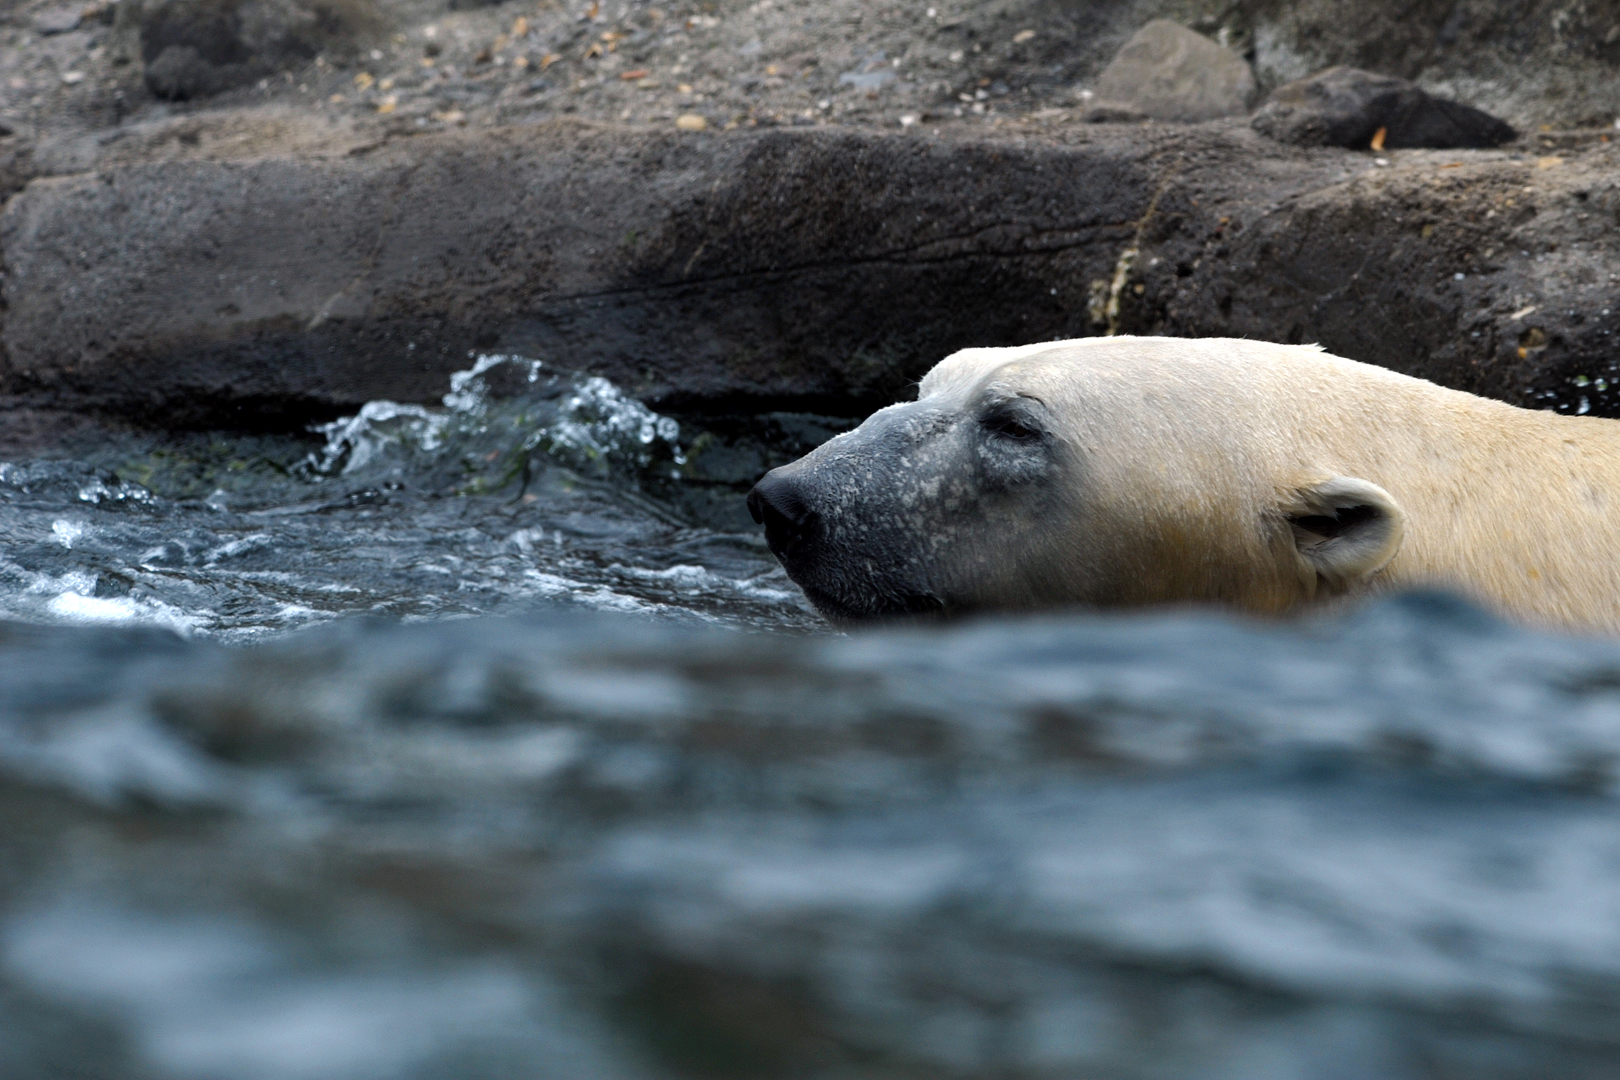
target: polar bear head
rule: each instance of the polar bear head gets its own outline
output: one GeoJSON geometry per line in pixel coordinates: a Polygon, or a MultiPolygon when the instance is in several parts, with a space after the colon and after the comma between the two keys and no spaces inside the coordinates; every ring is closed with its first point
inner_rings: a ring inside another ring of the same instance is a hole
{"type": "Polygon", "coordinates": [[[1405,515],[1390,492],[1357,470],[1355,420],[1372,408],[1359,382],[1384,377],[1429,386],[1303,347],[1218,339],[1111,338],[956,352],[923,379],[917,400],[884,408],[860,426],[762,478],[747,500],[773,552],[819,610],[835,620],[1075,604],[1103,607],[1211,601],[1255,611],[1278,612],[1319,597],[1341,595],[1372,580],[1402,546],[1405,515]]]}

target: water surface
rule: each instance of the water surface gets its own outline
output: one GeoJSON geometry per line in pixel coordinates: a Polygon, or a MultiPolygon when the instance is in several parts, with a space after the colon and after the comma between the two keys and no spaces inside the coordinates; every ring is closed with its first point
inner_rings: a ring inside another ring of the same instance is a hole
{"type": "Polygon", "coordinates": [[[376,402],[301,439],[219,435],[125,436],[76,458],[0,462],[0,616],[34,621],[152,625],[239,642],[359,612],[409,620],[518,611],[545,602],[741,626],[800,628],[820,623],[772,559],[743,507],[742,494],[760,471],[807,450],[845,425],[836,419],[787,415],[755,417],[715,432],[656,415],[604,380],[557,372],[524,358],[486,356],[456,377],[441,407],[376,402]]]}
{"type": "Polygon", "coordinates": [[[341,622],[245,649],[155,631],[0,625],[0,923],[0,1076],[259,1080],[556,1077],[1152,1078],[1156,1080],[1600,1080],[1620,1072],[1620,647],[1515,631],[1445,598],[1412,597],[1318,624],[1265,627],[1213,616],[1055,617],[849,635],[762,633],[563,608],[520,621],[341,622]]]}
{"type": "Polygon", "coordinates": [[[1404,597],[1325,620],[1260,624],[1209,614],[1059,615],[832,635],[803,604],[746,519],[741,494],[760,471],[825,439],[840,422],[788,415],[683,423],[653,414],[609,385],[514,358],[481,357],[433,409],[378,401],[307,438],[130,435],[71,457],[0,465],[0,925],[0,1075],[9,1080],[511,1080],[602,1078],[1293,1080],[1607,1080],[1620,1075],[1620,646],[1513,629],[1443,596],[1404,597]]]}

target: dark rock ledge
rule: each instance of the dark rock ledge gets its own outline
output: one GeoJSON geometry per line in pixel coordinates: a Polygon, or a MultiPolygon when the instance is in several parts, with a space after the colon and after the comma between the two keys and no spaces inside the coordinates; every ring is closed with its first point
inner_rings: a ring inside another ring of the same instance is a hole
{"type": "Polygon", "coordinates": [[[853,414],[905,394],[909,383],[952,348],[1114,332],[1245,336],[1320,343],[1334,352],[1525,405],[1620,415],[1614,342],[1620,182],[1615,146],[1593,140],[1545,157],[1517,150],[1372,152],[1284,147],[1253,133],[1241,119],[1197,126],[1048,124],[1025,132],[953,135],[801,129],[692,133],[576,123],[459,131],[256,155],[252,138],[212,139],[208,125],[270,123],[213,114],[166,160],[108,155],[91,171],[34,180],[1,215],[0,390],[34,407],[96,410],[165,423],[292,426],[379,397],[430,401],[473,351],[512,350],[607,375],[667,409],[787,406],[853,414]]]}

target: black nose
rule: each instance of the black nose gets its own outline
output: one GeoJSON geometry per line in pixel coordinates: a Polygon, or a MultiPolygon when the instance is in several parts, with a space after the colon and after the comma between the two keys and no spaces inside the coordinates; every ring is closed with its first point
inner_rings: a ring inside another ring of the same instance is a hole
{"type": "Polygon", "coordinates": [[[753,520],[764,525],[768,545],[779,557],[792,550],[802,542],[819,517],[808,505],[795,481],[781,476],[774,471],[760,480],[748,495],[747,502],[753,520]]]}

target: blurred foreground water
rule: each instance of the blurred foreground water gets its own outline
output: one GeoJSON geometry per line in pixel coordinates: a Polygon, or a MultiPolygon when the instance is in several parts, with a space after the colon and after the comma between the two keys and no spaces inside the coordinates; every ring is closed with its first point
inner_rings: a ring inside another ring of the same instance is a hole
{"type": "Polygon", "coordinates": [[[159,631],[0,626],[0,1077],[259,1078],[1014,1077],[1359,1080],[1615,1077],[1620,1064],[1620,644],[1553,639],[1503,627],[1445,598],[1408,597],[1328,622],[1263,626],[1205,615],[1048,618],[840,636],[745,632],[579,612],[405,626],[350,620],[243,650],[159,631]]]}
{"type": "Polygon", "coordinates": [[[703,429],[653,414],[612,387],[517,358],[481,357],[435,409],[377,401],[310,439],[128,434],[68,456],[0,464],[0,1079],[11,1080],[491,1080],[681,1078],[1119,1078],[1123,1080],[1595,1080],[1620,1076],[1620,644],[1559,639],[1508,628],[1443,597],[1405,597],[1328,621],[1261,625],[1208,615],[1074,616],[828,635],[773,563],[741,506],[752,477],[837,431],[837,420],[776,414],[703,429]]]}

